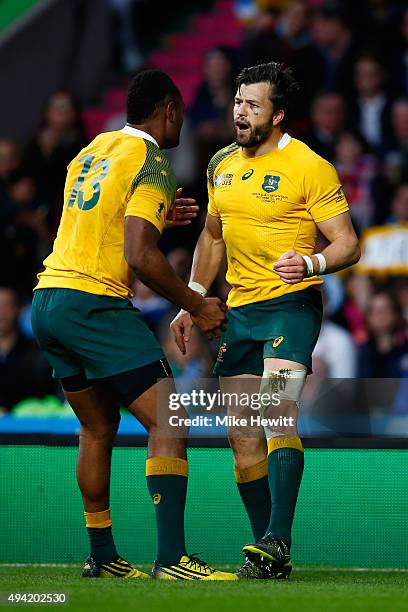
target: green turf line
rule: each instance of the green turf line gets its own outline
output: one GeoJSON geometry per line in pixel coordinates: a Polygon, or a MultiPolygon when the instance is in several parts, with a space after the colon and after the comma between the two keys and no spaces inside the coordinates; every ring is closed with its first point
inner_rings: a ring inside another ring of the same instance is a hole
{"type": "Polygon", "coordinates": [[[34,5],[39,4],[40,0],[0,0],[0,33],[7,29],[10,25],[22,16],[27,10],[31,9],[34,5]]]}
{"type": "Polygon", "coordinates": [[[207,612],[211,610],[226,612],[242,612],[258,610],[282,610],[286,612],[385,612],[402,612],[408,610],[408,594],[406,573],[384,572],[320,571],[295,569],[291,581],[275,581],[201,582],[106,579],[83,579],[79,577],[79,568],[5,568],[0,565],[0,591],[3,597],[7,592],[46,593],[66,593],[69,602],[64,606],[45,606],[49,608],[78,612],[93,610],[100,612],[112,612],[117,609],[122,612],[140,610],[144,612],[179,612],[186,609],[190,612],[207,612]]]}

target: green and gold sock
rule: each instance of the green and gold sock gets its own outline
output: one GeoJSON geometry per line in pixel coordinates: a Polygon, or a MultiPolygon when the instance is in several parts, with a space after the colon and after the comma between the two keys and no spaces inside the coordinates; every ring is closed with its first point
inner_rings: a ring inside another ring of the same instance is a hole
{"type": "Polygon", "coordinates": [[[116,560],[119,556],[117,552],[112,533],[112,522],[110,516],[110,509],[99,512],[84,512],[88,534],[90,540],[91,550],[91,555],[96,562],[100,564],[109,562],[116,560]]]}
{"type": "Polygon", "coordinates": [[[271,494],[271,515],[267,533],[286,542],[290,547],[291,541],[291,531],[304,465],[304,451],[300,438],[296,436],[280,436],[268,439],[268,475],[271,494]]]}
{"type": "Polygon", "coordinates": [[[240,495],[243,502],[250,521],[252,530],[255,540],[260,539],[265,533],[270,520],[271,508],[271,499],[268,478],[268,461],[266,457],[265,459],[258,463],[246,468],[240,469],[236,466],[234,469],[235,478],[240,495]]]}
{"type": "Polygon", "coordinates": [[[146,471],[147,485],[155,507],[158,544],[157,561],[164,565],[170,565],[178,563],[181,557],[186,554],[184,530],[184,516],[188,476],[188,464],[186,460],[178,458],[154,457],[146,460],[146,471]]]}

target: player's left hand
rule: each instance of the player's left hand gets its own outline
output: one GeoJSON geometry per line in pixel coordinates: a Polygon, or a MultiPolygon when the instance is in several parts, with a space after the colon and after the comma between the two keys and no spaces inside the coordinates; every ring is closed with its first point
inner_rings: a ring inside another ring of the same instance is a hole
{"type": "Polygon", "coordinates": [[[191,224],[192,220],[197,217],[199,207],[196,203],[196,200],[192,198],[180,198],[183,188],[178,188],[176,193],[177,197],[168,212],[166,219],[166,226],[167,228],[191,224]]]}
{"type": "Polygon", "coordinates": [[[180,310],[176,317],[171,321],[170,328],[173,334],[176,343],[181,353],[184,355],[186,354],[186,346],[190,339],[193,323],[191,318],[190,313],[183,310],[180,310]]]}
{"type": "Polygon", "coordinates": [[[286,284],[295,284],[301,282],[304,278],[306,274],[306,264],[301,255],[297,254],[295,250],[290,250],[282,255],[273,265],[273,269],[286,284]]]}

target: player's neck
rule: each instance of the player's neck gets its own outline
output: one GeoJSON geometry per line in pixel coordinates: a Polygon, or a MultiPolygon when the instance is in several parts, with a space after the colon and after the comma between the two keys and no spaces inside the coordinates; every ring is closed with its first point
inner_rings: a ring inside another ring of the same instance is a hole
{"type": "Polygon", "coordinates": [[[132,124],[128,123],[129,126],[138,130],[145,132],[154,138],[158,144],[159,148],[163,148],[163,140],[162,132],[160,128],[156,123],[152,122],[147,122],[140,124],[132,124]]]}
{"type": "Polygon", "coordinates": [[[268,138],[268,139],[257,145],[253,147],[243,147],[243,152],[246,157],[251,157],[251,158],[260,156],[270,152],[277,148],[279,142],[283,136],[283,132],[279,129],[274,129],[268,138]]]}

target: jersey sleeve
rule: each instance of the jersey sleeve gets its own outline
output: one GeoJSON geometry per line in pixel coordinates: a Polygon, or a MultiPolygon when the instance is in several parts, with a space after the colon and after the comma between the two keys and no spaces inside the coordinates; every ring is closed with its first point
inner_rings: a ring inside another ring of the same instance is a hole
{"type": "Polygon", "coordinates": [[[218,151],[211,159],[208,165],[207,174],[208,203],[208,213],[213,216],[220,218],[221,216],[219,208],[217,208],[215,201],[215,187],[217,172],[219,169],[221,162],[238,149],[238,145],[235,143],[231,144],[218,151]]]}
{"type": "Polygon", "coordinates": [[[133,180],[126,207],[125,216],[134,216],[142,218],[150,222],[162,233],[165,227],[166,216],[175,198],[176,188],[176,179],[168,161],[164,154],[157,149],[152,151],[148,149],[145,163],[140,171],[133,180]]]}
{"type": "Polygon", "coordinates": [[[212,176],[210,173],[210,169],[207,172],[207,179],[208,201],[208,213],[215,217],[220,218],[220,213],[215,204],[214,195],[214,184],[212,176]]]}
{"type": "Polygon", "coordinates": [[[306,208],[316,223],[325,221],[349,210],[349,206],[337,173],[334,167],[327,161],[321,159],[318,163],[314,164],[312,168],[307,168],[304,181],[304,193],[306,208]]]}

